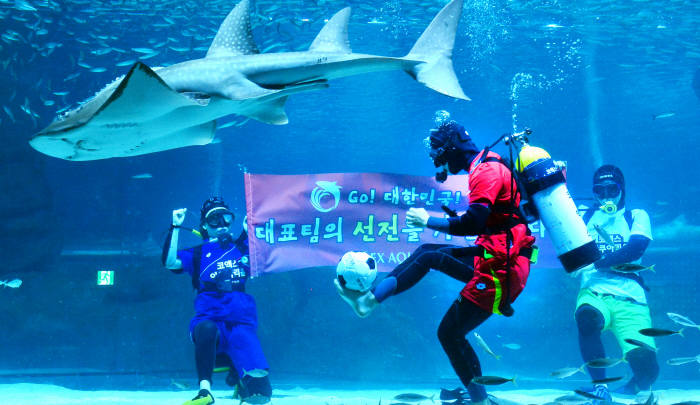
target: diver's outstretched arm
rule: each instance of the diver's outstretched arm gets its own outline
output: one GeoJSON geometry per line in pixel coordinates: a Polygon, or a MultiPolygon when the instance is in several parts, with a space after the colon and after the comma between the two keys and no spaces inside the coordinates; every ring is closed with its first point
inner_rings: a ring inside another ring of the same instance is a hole
{"type": "Polygon", "coordinates": [[[180,227],[184,221],[187,208],[180,209],[174,210],[172,214],[172,225],[168,237],[166,240],[163,251],[162,260],[166,268],[173,270],[178,270],[183,268],[181,260],[177,258],[177,252],[179,233],[180,227]]]}

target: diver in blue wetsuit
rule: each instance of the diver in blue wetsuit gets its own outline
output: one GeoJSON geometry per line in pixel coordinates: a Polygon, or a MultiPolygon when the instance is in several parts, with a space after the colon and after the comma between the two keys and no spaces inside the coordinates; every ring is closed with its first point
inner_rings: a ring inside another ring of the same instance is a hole
{"type": "Polygon", "coordinates": [[[211,390],[212,375],[217,356],[225,355],[231,360],[232,370],[226,383],[236,386],[237,394],[242,401],[261,404],[269,402],[271,395],[271,387],[268,376],[269,367],[257,336],[257,314],[255,301],[245,290],[245,284],[249,276],[248,245],[247,235],[245,231],[235,240],[231,233],[231,226],[234,216],[222,199],[215,197],[206,201],[201,209],[200,232],[205,243],[189,249],[177,250],[179,231],[184,221],[186,209],[173,210],[172,225],[163,250],[163,261],[166,267],[176,273],[186,272],[192,276],[192,282],[197,294],[194,302],[195,314],[190,323],[190,335],[195,346],[195,358],[200,386],[198,394],[184,405],[207,405],[215,402],[211,390]]]}

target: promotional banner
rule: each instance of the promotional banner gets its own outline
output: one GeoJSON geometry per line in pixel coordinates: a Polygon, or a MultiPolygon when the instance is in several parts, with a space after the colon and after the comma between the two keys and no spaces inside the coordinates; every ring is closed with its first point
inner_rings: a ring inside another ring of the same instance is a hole
{"type": "MultiPolygon", "coordinates": [[[[468,206],[468,175],[450,175],[445,183],[437,183],[433,177],[378,173],[338,173],[295,175],[270,175],[245,173],[245,182],[247,221],[249,237],[251,273],[255,276],[265,272],[278,272],[310,267],[335,266],[346,251],[366,251],[376,259],[379,271],[390,271],[409,256],[420,244],[431,243],[469,245],[476,237],[458,237],[427,229],[408,226],[405,221],[406,211],[412,207],[425,208],[432,216],[447,216],[440,206],[444,205],[457,212],[464,212],[468,206]]],[[[541,241],[545,231],[538,222],[530,225],[541,249],[539,259],[542,265],[559,268],[551,244],[541,241]]]]}

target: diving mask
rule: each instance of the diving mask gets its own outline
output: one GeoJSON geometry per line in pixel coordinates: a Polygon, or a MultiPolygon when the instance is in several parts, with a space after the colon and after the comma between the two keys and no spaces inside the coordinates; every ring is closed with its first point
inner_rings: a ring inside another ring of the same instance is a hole
{"type": "MultiPolygon", "coordinates": [[[[450,145],[444,145],[441,147],[435,147],[434,139],[430,136],[424,139],[424,145],[429,152],[429,155],[433,161],[435,167],[441,170],[435,174],[435,180],[441,183],[447,180],[448,173],[447,157],[446,152],[456,149],[450,145]]],[[[431,132],[438,131],[432,128],[431,132]]]]}
{"type": "Polygon", "coordinates": [[[205,221],[207,225],[211,228],[219,228],[226,227],[230,226],[234,218],[234,214],[224,207],[216,207],[208,212],[205,217],[205,221]]]}
{"type": "Polygon", "coordinates": [[[597,198],[601,200],[605,199],[609,199],[617,197],[621,194],[621,189],[618,184],[613,182],[599,184],[593,185],[593,191],[597,198]]]}

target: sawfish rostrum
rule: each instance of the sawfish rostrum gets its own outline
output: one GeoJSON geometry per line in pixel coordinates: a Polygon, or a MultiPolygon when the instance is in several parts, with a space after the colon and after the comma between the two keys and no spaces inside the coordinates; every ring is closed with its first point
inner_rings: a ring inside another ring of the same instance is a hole
{"type": "Polygon", "coordinates": [[[468,100],[459,84],[452,65],[452,50],[464,0],[453,0],[440,11],[405,57],[390,57],[352,53],[348,39],[349,8],[342,9],[329,20],[316,37],[307,51],[260,54],[251,32],[249,0],[243,0],[231,11],[222,24],[204,58],[185,61],[168,67],[151,68],[140,62],[135,63],[124,77],[116,79],[79,107],[59,117],[30,140],[31,146],[42,153],[67,160],[81,161],[133,156],[189,146],[210,144],[214,139],[217,119],[234,113],[266,123],[280,125],[288,122],[284,107],[288,95],[326,88],[328,80],[365,73],[390,70],[402,70],[427,87],[453,98],[468,100]]]}

